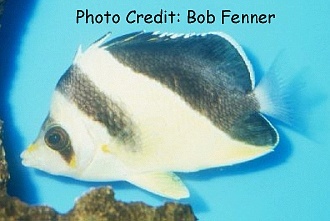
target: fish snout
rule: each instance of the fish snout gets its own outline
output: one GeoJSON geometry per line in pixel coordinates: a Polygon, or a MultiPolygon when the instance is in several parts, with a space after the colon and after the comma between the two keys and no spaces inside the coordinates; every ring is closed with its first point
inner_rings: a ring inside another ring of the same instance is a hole
{"type": "Polygon", "coordinates": [[[20,155],[20,157],[22,160],[22,164],[25,166],[31,166],[32,164],[33,158],[32,160],[33,156],[32,158],[33,153],[37,148],[38,146],[34,143],[30,145],[29,145],[27,149],[23,151],[20,155]]]}

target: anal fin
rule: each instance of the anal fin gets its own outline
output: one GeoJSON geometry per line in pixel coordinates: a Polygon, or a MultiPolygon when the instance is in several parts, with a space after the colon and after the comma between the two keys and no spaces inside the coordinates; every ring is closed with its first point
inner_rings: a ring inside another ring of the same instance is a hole
{"type": "Polygon", "coordinates": [[[178,176],[173,173],[169,172],[151,172],[147,173],[143,173],[127,177],[127,181],[141,188],[153,193],[167,198],[178,199],[185,198],[189,197],[189,192],[187,188],[178,176]]]}

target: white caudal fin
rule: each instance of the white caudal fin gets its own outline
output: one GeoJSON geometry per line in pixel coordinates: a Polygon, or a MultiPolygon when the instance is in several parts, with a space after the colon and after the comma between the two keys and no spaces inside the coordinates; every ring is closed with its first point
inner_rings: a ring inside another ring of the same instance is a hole
{"type": "Polygon", "coordinates": [[[296,76],[296,73],[292,72],[292,67],[289,67],[287,61],[284,61],[284,56],[281,52],[277,57],[267,73],[262,77],[259,83],[256,87],[254,91],[255,95],[259,101],[260,107],[260,112],[281,121],[286,124],[290,126],[294,125],[297,119],[298,114],[297,105],[299,102],[299,94],[302,89],[302,82],[299,81],[296,76]]]}

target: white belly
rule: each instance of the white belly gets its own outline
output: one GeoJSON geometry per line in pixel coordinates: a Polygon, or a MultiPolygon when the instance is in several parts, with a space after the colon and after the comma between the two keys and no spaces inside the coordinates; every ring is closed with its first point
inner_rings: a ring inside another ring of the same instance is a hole
{"type": "Polygon", "coordinates": [[[138,127],[141,147],[137,152],[131,152],[124,148],[117,150],[118,156],[127,166],[135,170],[142,171],[194,171],[207,168],[233,164],[249,160],[265,154],[271,151],[271,147],[258,147],[250,145],[234,140],[225,133],[213,125],[211,121],[193,109],[179,96],[158,82],[142,74],[135,73],[130,69],[121,64],[107,52],[100,49],[85,52],[89,54],[88,59],[82,58],[79,62],[79,66],[100,89],[115,101],[125,108],[129,116],[138,127]]]}

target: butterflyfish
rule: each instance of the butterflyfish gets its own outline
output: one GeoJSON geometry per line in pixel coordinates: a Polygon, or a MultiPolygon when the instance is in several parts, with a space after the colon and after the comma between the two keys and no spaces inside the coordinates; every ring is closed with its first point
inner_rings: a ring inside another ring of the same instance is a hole
{"type": "Polygon", "coordinates": [[[175,172],[192,172],[210,168],[232,165],[251,160],[272,152],[279,142],[279,133],[265,115],[276,115],[276,103],[268,92],[269,83],[261,83],[256,86],[253,67],[240,45],[229,36],[223,33],[189,34],[172,34],[153,32],[136,32],[108,40],[110,34],[107,34],[92,44],[84,52],[79,48],[72,64],[60,78],[54,91],[49,112],[36,139],[21,155],[23,165],[39,169],[52,174],[66,176],[81,180],[92,181],[125,181],[158,195],[169,198],[178,199],[189,197],[189,190],[175,172]]]}

